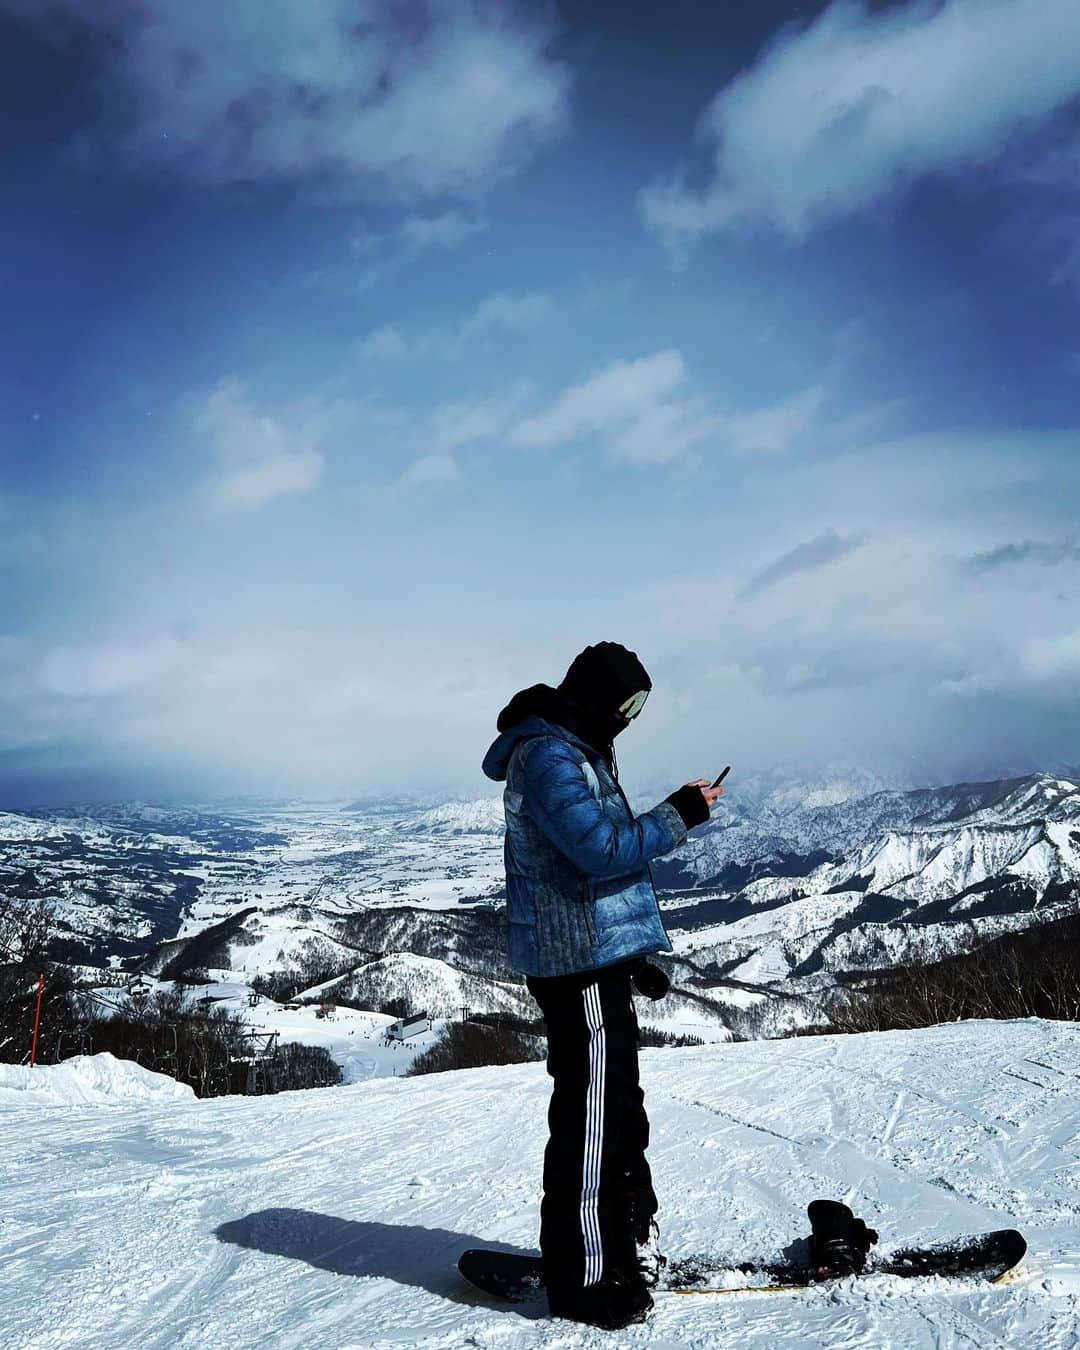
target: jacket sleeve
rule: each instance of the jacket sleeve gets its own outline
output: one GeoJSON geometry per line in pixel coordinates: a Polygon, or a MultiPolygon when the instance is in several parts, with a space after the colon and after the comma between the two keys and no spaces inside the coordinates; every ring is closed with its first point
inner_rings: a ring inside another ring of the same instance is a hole
{"type": "Polygon", "coordinates": [[[666,800],[621,827],[613,823],[591,791],[582,766],[567,743],[553,736],[536,740],[522,765],[525,808],[542,831],[579,870],[596,879],[613,878],[642,869],[652,859],[667,853],[684,841],[688,832],[678,809],[666,800]]]}

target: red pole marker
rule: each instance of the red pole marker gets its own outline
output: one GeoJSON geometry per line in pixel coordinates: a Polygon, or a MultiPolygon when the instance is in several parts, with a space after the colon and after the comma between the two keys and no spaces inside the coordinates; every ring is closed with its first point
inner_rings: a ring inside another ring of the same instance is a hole
{"type": "Polygon", "coordinates": [[[40,1019],[41,1008],[44,980],[44,975],[40,972],[39,977],[32,1042],[30,1056],[30,1065],[34,1066],[36,1057],[36,1049],[40,1019]]]}

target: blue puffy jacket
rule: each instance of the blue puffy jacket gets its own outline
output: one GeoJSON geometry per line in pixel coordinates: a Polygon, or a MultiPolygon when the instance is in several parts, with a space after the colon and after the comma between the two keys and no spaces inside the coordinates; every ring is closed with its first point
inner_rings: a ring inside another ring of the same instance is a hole
{"type": "Polygon", "coordinates": [[[530,716],[497,737],[485,757],[482,768],[489,779],[505,781],[504,802],[507,828],[504,848],[506,869],[509,961],[516,970],[532,976],[559,976],[610,965],[629,958],[672,949],[661,919],[648,862],[682,844],[688,832],[679,811],[667,801],[635,818],[604,757],[569,730],[538,716],[530,716]]]}

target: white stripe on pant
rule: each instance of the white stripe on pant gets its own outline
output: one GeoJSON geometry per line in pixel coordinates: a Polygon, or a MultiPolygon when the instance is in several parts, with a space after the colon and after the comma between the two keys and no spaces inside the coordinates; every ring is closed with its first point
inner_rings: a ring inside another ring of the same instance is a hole
{"type": "Polygon", "coordinates": [[[583,989],[584,1008],[589,1032],[589,1063],[590,1073],[586,1102],[582,1190],[580,1212],[585,1255],[585,1286],[599,1282],[603,1272],[603,1257],[598,1208],[603,1154],[606,1035],[598,985],[592,982],[583,989]]]}

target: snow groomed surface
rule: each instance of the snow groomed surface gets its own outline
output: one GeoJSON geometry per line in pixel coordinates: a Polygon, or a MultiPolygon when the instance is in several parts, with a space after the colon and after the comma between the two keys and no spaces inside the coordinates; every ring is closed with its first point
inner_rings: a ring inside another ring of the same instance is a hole
{"type": "MultiPolygon", "coordinates": [[[[548,1083],[542,1065],[520,1065],[250,1099],[116,1101],[112,1106],[0,1102],[0,1322],[6,1347],[305,1347],[496,1347],[613,1345],[607,1334],[491,1303],[465,1285],[454,1265],[470,1245],[534,1250],[548,1083]]],[[[738,1260],[774,1258],[806,1230],[804,1203],[814,1195],[845,1199],[881,1233],[880,1251],[1010,1225],[1025,1232],[1030,1251],[1016,1278],[999,1287],[976,1288],[947,1279],[867,1277],[798,1292],[659,1301],[647,1324],[617,1333],[620,1346],[860,1350],[1001,1346],[1054,1350],[1075,1346],[1080,1303],[1080,1025],[1034,1021],[963,1023],[914,1032],[745,1043],[643,1053],[664,1244],[672,1259],[701,1253],[738,1260]]]]}

